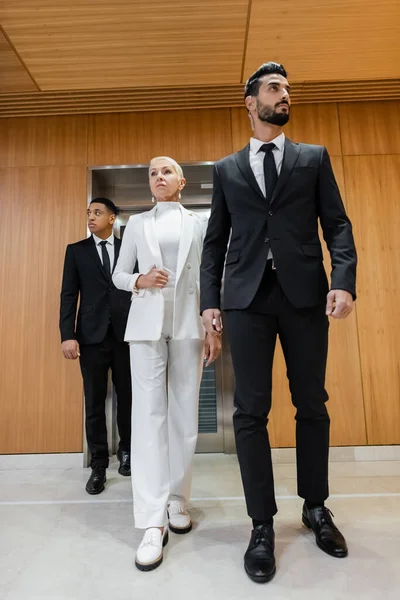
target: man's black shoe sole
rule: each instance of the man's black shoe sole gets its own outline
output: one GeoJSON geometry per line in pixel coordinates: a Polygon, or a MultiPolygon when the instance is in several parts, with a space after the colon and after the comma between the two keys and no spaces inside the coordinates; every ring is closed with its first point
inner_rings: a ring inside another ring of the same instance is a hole
{"type": "Polygon", "coordinates": [[[100,489],[96,490],[89,491],[86,487],[86,492],[91,495],[97,495],[101,493],[105,490],[105,485],[103,485],[100,489]]]}

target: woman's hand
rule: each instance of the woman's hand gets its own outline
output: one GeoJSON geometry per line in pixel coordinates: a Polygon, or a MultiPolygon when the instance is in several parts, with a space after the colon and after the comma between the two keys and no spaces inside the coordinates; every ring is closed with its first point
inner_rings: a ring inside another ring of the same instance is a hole
{"type": "Polygon", "coordinates": [[[214,332],[206,334],[205,342],[204,347],[204,357],[207,362],[206,362],[205,366],[207,367],[219,357],[221,350],[221,335],[214,331],[214,332]]]}
{"type": "Polygon", "coordinates": [[[157,269],[155,264],[150,271],[145,275],[139,275],[136,281],[135,285],[137,289],[156,288],[164,288],[168,281],[168,274],[165,270],[161,269],[157,269]]]}

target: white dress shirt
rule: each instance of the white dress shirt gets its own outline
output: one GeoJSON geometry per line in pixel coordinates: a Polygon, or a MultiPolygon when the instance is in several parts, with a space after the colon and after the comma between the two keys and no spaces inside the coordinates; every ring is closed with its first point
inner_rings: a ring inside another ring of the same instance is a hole
{"type": "MultiPolygon", "coordinates": [[[[266,196],[264,172],[264,160],[265,152],[259,149],[265,142],[259,140],[255,138],[250,138],[250,151],[249,155],[250,165],[259,186],[264,196],[266,196]]],[[[268,143],[275,143],[275,148],[272,150],[275,162],[278,177],[279,177],[283,160],[285,139],[284,133],[282,133],[268,143]]],[[[268,259],[273,259],[270,247],[268,255],[268,259]]]]}
{"type": "MultiPolygon", "coordinates": [[[[266,195],[264,173],[264,159],[265,153],[260,148],[265,142],[259,140],[255,138],[250,138],[250,165],[260,188],[264,196],[266,195]]],[[[282,133],[268,143],[275,143],[275,148],[272,150],[275,162],[277,173],[279,178],[283,159],[285,139],[284,133],[282,133]]]]}
{"type": "Polygon", "coordinates": [[[164,296],[173,299],[173,295],[176,282],[176,275],[182,217],[181,218],[180,202],[158,202],[156,208],[155,221],[156,233],[162,257],[163,267],[168,271],[169,277],[167,285],[163,288],[164,292],[164,296]]]}
{"type": "Polygon", "coordinates": [[[101,262],[103,265],[102,252],[102,248],[99,244],[103,241],[107,241],[106,248],[109,255],[110,261],[111,273],[113,270],[115,253],[114,246],[114,235],[112,234],[105,240],[103,240],[94,234],[92,234],[95,242],[97,251],[99,255],[101,262]]]}

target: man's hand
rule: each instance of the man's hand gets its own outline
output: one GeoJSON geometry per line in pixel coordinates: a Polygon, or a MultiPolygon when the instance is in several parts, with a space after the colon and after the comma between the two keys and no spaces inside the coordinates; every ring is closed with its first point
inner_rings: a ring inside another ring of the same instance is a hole
{"type": "Polygon", "coordinates": [[[352,295],[348,292],[344,290],[332,290],[327,294],[326,315],[338,319],[343,319],[347,317],[352,311],[353,307],[353,299],[352,295]]]}
{"type": "Polygon", "coordinates": [[[75,340],[67,340],[61,343],[63,344],[61,345],[63,354],[66,359],[75,359],[79,357],[80,355],[80,351],[78,342],[75,340]]]}
{"type": "Polygon", "coordinates": [[[162,269],[157,269],[155,264],[150,271],[145,275],[139,275],[136,281],[136,289],[157,288],[164,288],[168,281],[168,272],[162,269]]]}
{"type": "Polygon", "coordinates": [[[221,338],[219,333],[218,335],[215,331],[210,334],[206,334],[204,349],[204,357],[207,362],[206,362],[205,366],[207,367],[213,362],[217,359],[221,351],[221,338]]]}
{"type": "Polygon", "coordinates": [[[203,311],[202,315],[202,319],[203,325],[206,330],[207,334],[212,334],[216,332],[222,333],[223,325],[222,327],[221,311],[216,308],[207,309],[203,311]]]}

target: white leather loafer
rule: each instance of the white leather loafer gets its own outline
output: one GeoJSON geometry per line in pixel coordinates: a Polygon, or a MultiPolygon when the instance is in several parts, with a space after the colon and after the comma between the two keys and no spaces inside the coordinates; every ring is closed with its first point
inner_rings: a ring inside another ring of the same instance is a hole
{"type": "Polygon", "coordinates": [[[170,530],[175,533],[180,534],[184,534],[189,532],[192,528],[192,524],[190,516],[188,512],[182,503],[178,501],[173,501],[168,505],[169,526],[170,530]]]}
{"type": "Polygon", "coordinates": [[[158,567],[163,562],[163,548],[168,542],[168,529],[166,526],[163,533],[159,528],[151,528],[147,529],[139,546],[136,555],[135,564],[138,569],[142,571],[151,571],[158,567]]]}

